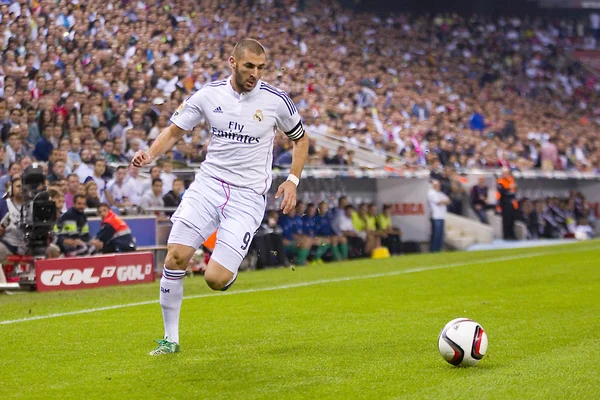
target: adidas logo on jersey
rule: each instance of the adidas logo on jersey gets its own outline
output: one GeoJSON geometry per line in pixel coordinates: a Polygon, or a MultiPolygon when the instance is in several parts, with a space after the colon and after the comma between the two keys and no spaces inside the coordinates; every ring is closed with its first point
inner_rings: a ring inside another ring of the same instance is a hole
{"type": "Polygon", "coordinates": [[[215,113],[223,113],[223,112],[220,106],[218,107],[212,111],[215,113]]]}

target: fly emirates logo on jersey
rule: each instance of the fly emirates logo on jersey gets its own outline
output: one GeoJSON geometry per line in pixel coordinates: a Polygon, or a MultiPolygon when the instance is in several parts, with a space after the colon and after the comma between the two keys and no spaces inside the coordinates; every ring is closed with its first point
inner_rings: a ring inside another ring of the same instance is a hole
{"type": "Polygon", "coordinates": [[[250,144],[256,144],[260,142],[259,138],[249,135],[244,132],[245,125],[238,123],[234,121],[229,121],[227,130],[219,129],[213,126],[212,129],[212,134],[217,137],[228,139],[241,143],[250,144]]]}

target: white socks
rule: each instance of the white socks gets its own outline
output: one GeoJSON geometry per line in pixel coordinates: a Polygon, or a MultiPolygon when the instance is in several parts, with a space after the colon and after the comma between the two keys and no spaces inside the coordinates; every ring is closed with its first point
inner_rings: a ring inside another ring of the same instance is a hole
{"type": "Polygon", "coordinates": [[[164,267],[162,277],[160,281],[160,302],[162,309],[165,331],[165,335],[172,341],[179,344],[179,319],[183,296],[183,278],[186,274],[185,270],[171,270],[164,267]]]}

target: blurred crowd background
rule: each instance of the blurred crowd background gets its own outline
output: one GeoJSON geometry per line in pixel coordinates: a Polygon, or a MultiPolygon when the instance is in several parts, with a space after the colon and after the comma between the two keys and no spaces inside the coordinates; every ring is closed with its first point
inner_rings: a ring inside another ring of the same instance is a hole
{"type": "MultiPolygon", "coordinates": [[[[468,168],[509,168],[515,170],[575,171],[597,173],[600,168],[600,111],[598,78],[569,55],[572,49],[596,49],[600,33],[600,16],[596,13],[556,16],[513,16],[443,13],[416,13],[364,11],[366,3],[343,4],[333,1],[163,1],[1,0],[0,5],[0,44],[2,60],[0,68],[0,193],[33,162],[40,162],[46,171],[51,188],[66,197],[63,212],[70,208],[77,193],[85,195],[88,208],[104,203],[117,208],[134,204],[147,207],[176,206],[186,185],[172,170],[197,167],[204,159],[210,131],[204,122],[191,132],[149,172],[141,174],[133,168],[117,170],[115,166],[128,164],[136,150],[148,148],[182,101],[208,83],[229,76],[228,58],[237,40],[254,36],[266,46],[269,62],[264,79],[288,92],[304,119],[308,133],[312,134],[309,165],[362,166],[353,159],[356,148],[386,155],[388,166],[409,170],[428,168],[438,175],[468,168]],[[335,154],[317,143],[320,136],[337,137],[343,142],[335,154]]],[[[274,164],[283,167],[291,162],[291,142],[280,132],[276,138],[274,164]]]]}

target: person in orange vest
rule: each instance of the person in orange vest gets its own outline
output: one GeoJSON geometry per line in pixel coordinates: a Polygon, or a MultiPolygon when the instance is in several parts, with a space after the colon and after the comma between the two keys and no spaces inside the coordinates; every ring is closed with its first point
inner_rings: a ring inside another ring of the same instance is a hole
{"type": "Polygon", "coordinates": [[[101,228],[95,239],[90,241],[99,251],[105,254],[116,253],[132,252],[136,250],[135,242],[130,229],[126,223],[117,215],[113,212],[108,204],[102,202],[97,209],[98,214],[102,219],[101,228]]]}
{"type": "Polygon", "coordinates": [[[514,226],[517,214],[518,204],[516,197],[517,186],[511,171],[507,168],[503,168],[501,176],[497,179],[497,190],[496,197],[498,201],[497,206],[502,215],[503,231],[503,238],[506,240],[516,240],[514,226]]]}

